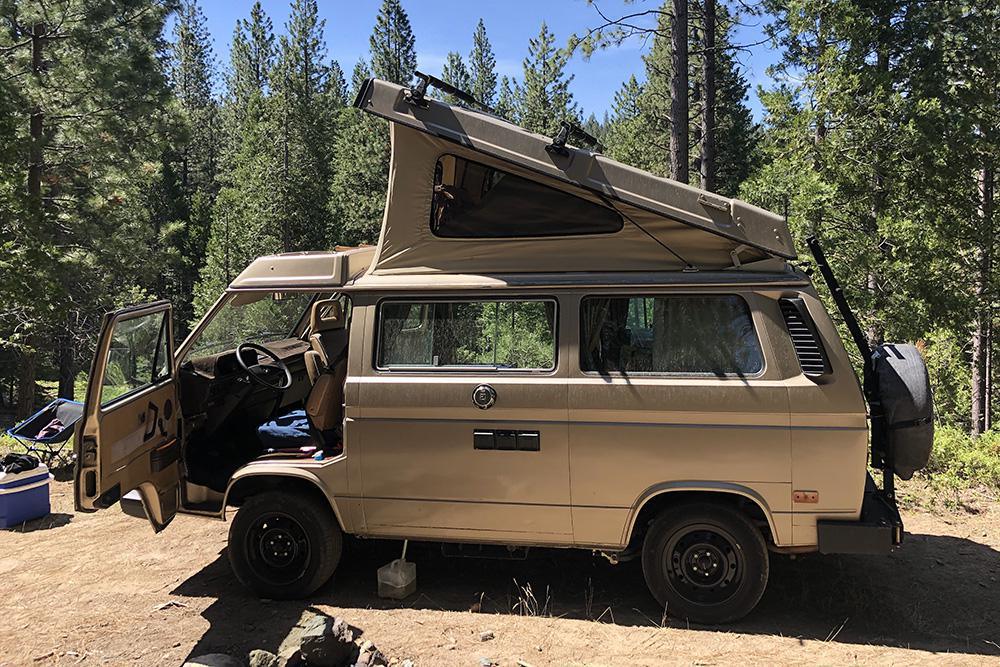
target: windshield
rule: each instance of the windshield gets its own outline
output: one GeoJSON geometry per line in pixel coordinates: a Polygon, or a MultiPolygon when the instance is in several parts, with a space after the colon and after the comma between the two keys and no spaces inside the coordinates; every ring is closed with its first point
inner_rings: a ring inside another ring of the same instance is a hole
{"type": "Polygon", "coordinates": [[[240,343],[247,342],[262,344],[293,337],[296,329],[317,293],[239,292],[228,296],[226,302],[215,314],[199,334],[186,355],[187,360],[213,355],[236,348],[240,343]]]}

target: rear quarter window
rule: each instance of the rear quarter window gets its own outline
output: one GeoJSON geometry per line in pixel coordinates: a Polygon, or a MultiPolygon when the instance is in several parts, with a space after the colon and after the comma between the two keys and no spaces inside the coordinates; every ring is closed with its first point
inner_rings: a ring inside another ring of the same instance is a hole
{"type": "Polygon", "coordinates": [[[660,375],[750,376],[763,372],[765,361],[747,302],[737,295],[693,295],[676,296],[586,297],[581,304],[580,364],[584,372],[660,375]]]}

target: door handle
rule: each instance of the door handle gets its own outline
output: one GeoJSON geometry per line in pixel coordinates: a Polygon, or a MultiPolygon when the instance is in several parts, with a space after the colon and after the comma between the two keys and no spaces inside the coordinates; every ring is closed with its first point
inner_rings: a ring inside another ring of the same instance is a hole
{"type": "Polygon", "coordinates": [[[530,451],[540,451],[540,432],[536,430],[504,430],[474,429],[473,434],[473,448],[479,450],[530,451]]]}
{"type": "MultiPolygon", "coordinates": [[[[159,409],[156,404],[150,401],[145,412],[140,415],[140,423],[146,425],[143,437],[143,443],[152,438],[156,433],[157,427],[159,420],[159,409]],[[153,417],[147,420],[146,415],[151,412],[153,417]]],[[[159,428],[163,431],[162,423],[159,428]]]]}

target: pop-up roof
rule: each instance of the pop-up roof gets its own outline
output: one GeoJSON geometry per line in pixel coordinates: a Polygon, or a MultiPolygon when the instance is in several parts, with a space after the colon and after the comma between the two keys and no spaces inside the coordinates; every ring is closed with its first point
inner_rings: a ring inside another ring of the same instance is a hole
{"type": "Polygon", "coordinates": [[[777,262],[764,260],[795,258],[793,241],[783,218],[757,207],[650,174],[581,148],[553,146],[552,138],[538,135],[491,115],[412,95],[410,90],[381,80],[368,80],[360,92],[355,106],[391,121],[392,153],[387,201],[381,233],[371,274],[442,272],[471,274],[615,271],[751,268],[774,270],[777,262]]]}

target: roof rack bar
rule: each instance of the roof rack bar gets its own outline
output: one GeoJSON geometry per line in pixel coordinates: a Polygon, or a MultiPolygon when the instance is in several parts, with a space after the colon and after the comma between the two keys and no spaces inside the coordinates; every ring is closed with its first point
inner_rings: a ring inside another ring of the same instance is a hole
{"type": "Polygon", "coordinates": [[[470,94],[442,80],[416,70],[413,75],[418,79],[417,83],[409,88],[408,99],[411,103],[422,103],[428,87],[432,87],[454,97],[471,106],[476,107],[491,114],[497,115],[495,110],[470,94]]]}
{"type": "Polygon", "coordinates": [[[597,152],[603,152],[604,148],[598,139],[577,125],[564,119],[560,123],[560,128],[550,144],[546,148],[547,151],[557,153],[562,155],[567,154],[566,143],[571,137],[575,137],[588,144],[597,152]]]}

